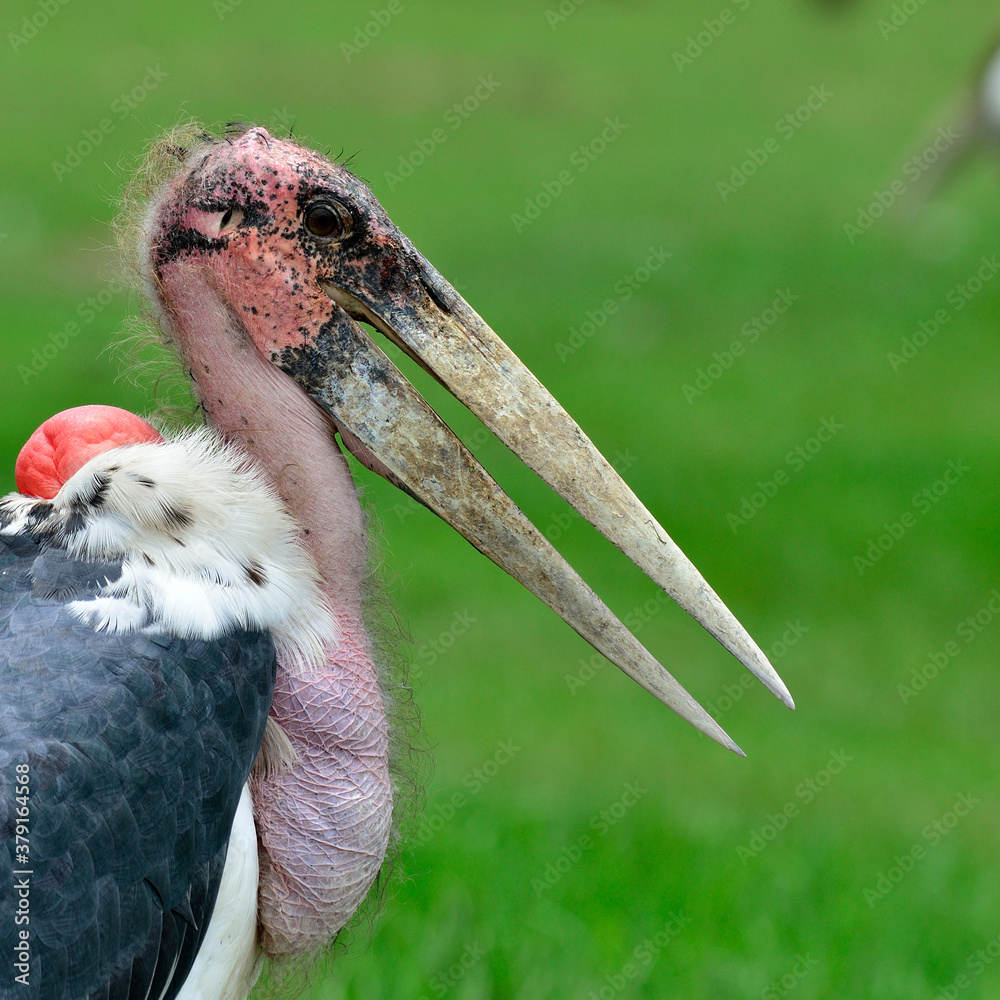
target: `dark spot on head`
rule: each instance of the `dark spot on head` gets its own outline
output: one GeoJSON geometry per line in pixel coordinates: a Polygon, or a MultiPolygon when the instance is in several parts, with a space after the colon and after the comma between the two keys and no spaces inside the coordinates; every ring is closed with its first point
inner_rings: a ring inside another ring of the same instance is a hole
{"type": "Polygon", "coordinates": [[[261,587],[265,586],[267,582],[267,577],[263,567],[254,560],[248,567],[245,567],[245,573],[248,581],[256,586],[261,587]]]}
{"type": "Polygon", "coordinates": [[[150,567],[154,567],[155,565],[154,560],[147,554],[143,552],[143,558],[145,563],[150,567]]]}

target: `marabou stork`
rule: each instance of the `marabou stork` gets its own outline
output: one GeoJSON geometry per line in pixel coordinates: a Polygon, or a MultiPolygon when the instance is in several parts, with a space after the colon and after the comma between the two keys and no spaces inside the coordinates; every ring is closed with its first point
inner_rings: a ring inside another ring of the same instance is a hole
{"type": "MultiPolygon", "coordinates": [[[[6,698],[18,707],[0,714],[2,806],[13,871],[18,869],[11,806],[23,768],[30,779],[32,875],[29,989],[4,985],[4,998],[243,998],[255,977],[260,958],[308,954],[327,945],[360,904],[381,867],[389,837],[392,800],[383,696],[360,608],[368,545],[357,493],[336,436],[360,461],[445,519],[656,697],[724,746],[741,751],[581,581],[396,369],[359,323],[383,332],[446,386],[532,468],[620,548],[790,707],[791,697],[762,653],[696,570],[556,401],[396,227],[363,183],[336,163],[255,126],[217,140],[202,134],[164,141],[170,173],[149,195],[131,241],[158,326],[189,372],[209,430],[163,444],[153,440],[103,452],[74,473],[51,501],[13,496],[4,502],[0,535],[0,661],[6,698]],[[263,738],[262,763],[250,771],[263,738]]],[[[0,933],[5,955],[17,946],[17,892],[6,870],[0,933]]]]}

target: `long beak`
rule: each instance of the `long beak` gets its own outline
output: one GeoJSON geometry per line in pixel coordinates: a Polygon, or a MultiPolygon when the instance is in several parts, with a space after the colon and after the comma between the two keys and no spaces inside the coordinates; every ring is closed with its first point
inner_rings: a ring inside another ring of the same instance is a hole
{"type": "Polygon", "coordinates": [[[360,461],[442,517],[479,550],[545,602],[594,647],[675,712],[728,749],[743,755],[739,747],[636,639],[534,527],[437,414],[358,325],[347,316],[327,325],[312,344],[274,360],[330,414],[346,445],[360,461]]]}
{"type": "Polygon", "coordinates": [[[358,324],[362,320],[381,331],[434,376],[538,474],[738,658],[790,708],[791,695],[757,646],[695,568],[555,399],[393,223],[367,187],[344,168],[256,127],[236,139],[213,143],[186,156],[190,168],[167,187],[151,215],[157,227],[148,250],[154,276],[159,277],[170,262],[191,260],[206,269],[204,279],[236,328],[243,324],[251,344],[291,377],[330,415],[344,442],[359,460],[444,518],[485,555],[531,590],[599,651],[694,726],[738,754],[740,749],[616,618],[525,517],[358,324]],[[290,323],[271,314],[285,302],[293,310],[290,323]]]}
{"type": "Polygon", "coordinates": [[[342,278],[331,274],[322,284],[327,294],[352,316],[376,327],[432,374],[506,444],[523,461],[637,565],[789,707],[794,707],[791,695],[758,646],[675,543],[556,400],[471,307],[397,229],[404,252],[393,258],[394,269],[353,269],[342,278]],[[385,287],[370,287],[371,274],[384,276],[385,287]]]}

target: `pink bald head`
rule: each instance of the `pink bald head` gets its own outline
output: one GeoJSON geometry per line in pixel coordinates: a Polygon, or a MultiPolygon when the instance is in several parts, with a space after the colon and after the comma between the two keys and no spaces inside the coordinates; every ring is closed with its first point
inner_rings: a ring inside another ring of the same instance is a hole
{"type": "MultiPolygon", "coordinates": [[[[270,135],[265,128],[253,127],[240,136],[204,145],[193,154],[190,169],[183,170],[159,193],[149,235],[150,262],[155,279],[155,293],[165,308],[172,335],[186,356],[190,339],[201,339],[204,326],[217,320],[219,304],[227,306],[266,361],[287,348],[297,349],[314,341],[323,325],[344,315],[323,289],[323,281],[341,266],[351,273],[371,267],[391,277],[399,270],[398,259],[413,251],[402,248],[400,234],[368,188],[344,168],[316,152],[270,135]],[[345,258],[330,251],[340,243],[332,238],[322,244],[303,227],[305,206],[318,201],[342,208],[348,204],[358,217],[339,215],[344,237],[387,250],[379,260],[357,248],[345,258]]],[[[201,366],[189,365],[198,386],[206,381],[201,366]]]]}
{"type": "Polygon", "coordinates": [[[153,426],[138,416],[117,407],[98,405],[88,405],[65,410],[46,420],[31,436],[16,459],[15,474],[17,489],[21,494],[47,499],[54,498],[64,483],[92,458],[99,454],[122,445],[164,441],[153,426]]]}

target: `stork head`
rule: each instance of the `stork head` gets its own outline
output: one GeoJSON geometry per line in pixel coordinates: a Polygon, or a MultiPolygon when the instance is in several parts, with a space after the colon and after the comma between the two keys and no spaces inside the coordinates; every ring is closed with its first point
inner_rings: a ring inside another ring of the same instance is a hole
{"type": "Polygon", "coordinates": [[[255,352],[299,386],[358,459],[444,518],[485,554],[539,596],[603,654],[694,725],[733,750],[736,745],[618,621],[525,518],[377,346],[361,322],[383,333],[429,371],[547,482],[638,565],[790,707],[788,692],[757,646],[693,566],[559,404],[389,218],[369,189],[347,170],[315,152],[252,127],[220,141],[206,137],[176,153],[181,167],[150,201],[143,225],[142,267],[149,293],[165,330],[187,360],[209,420],[213,420],[213,394],[204,390],[212,359],[192,363],[193,345],[206,329],[221,331],[235,351],[255,352]]]}

